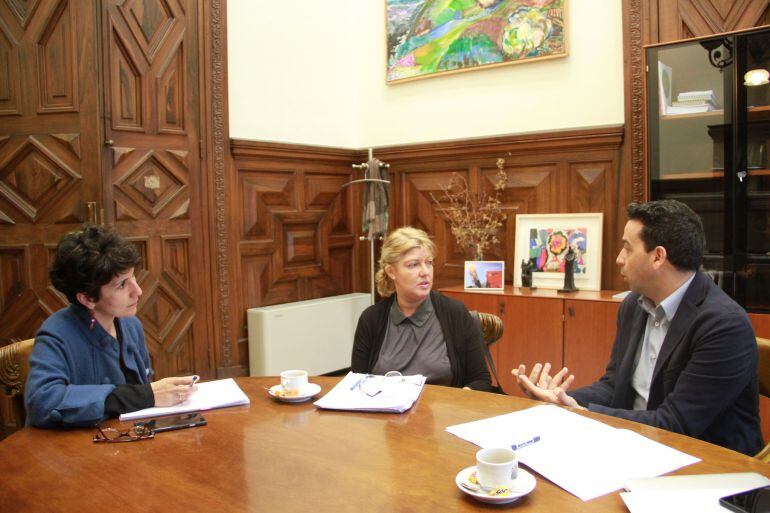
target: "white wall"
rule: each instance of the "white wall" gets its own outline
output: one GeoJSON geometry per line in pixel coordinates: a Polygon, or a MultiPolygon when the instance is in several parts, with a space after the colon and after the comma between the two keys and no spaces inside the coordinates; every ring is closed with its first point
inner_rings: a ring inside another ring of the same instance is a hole
{"type": "Polygon", "coordinates": [[[230,135],[234,138],[356,148],[623,124],[622,3],[618,0],[568,0],[568,57],[465,72],[386,86],[385,0],[229,0],[228,5],[228,32],[230,107],[230,135]]]}
{"type": "Polygon", "coordinates": [[[371,0],[230,0],[227,4],[228,16],[228,72],[230,115],[230,137],[235,138],[354,148],[360,147],[357,69],[357,45],[352,30],[357,22],[353,5],[358,2],[371,0]]]}

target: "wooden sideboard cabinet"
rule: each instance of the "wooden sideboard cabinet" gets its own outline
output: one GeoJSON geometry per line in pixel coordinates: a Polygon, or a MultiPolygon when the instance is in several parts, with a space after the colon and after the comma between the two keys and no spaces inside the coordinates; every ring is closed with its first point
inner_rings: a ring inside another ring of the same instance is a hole
{"type": "Polygon", "coordinates": [[[602,375],[609,356],[615,333],[615,321],[620,300],[611,298],[615,291],[581,291],[574,293],[562,293],[548,289],[530,289],[507,286],[503,293],[467,292],[460,286],[439,289],[442,293],[460,300],[470,309],[497,314],[503,319],[504,331],[502,339],[490,348],[502,386],[507,394],[523,396],[509,371],[522,362],[530,368],[533,363],[550,361],[557,370],[565,365],[577,377],[573,387],[590,384],[602,375]]]}

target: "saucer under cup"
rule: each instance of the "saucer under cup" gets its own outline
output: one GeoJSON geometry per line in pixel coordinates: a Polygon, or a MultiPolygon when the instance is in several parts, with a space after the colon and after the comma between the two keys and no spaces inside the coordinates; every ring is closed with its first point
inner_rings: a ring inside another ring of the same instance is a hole
{"type": "Polygon", "coordinates": [[[320,392],[321,388],[318,384],[312,383],[307,383],[304,387],[293,394],[288,394],[282,386],[281,384],[274,385],[268,389],[269,395],[282,402],[301,402],[309,400],[320,392]]]}
{"type": "Polygon", "coordinates": [[[455,478],[456,486],[463,492],[482,502],[497,504],[502,504],[511,503],[530,493],[536,487],[536,480],[534,476],[523,468],[519,468],[517,472],[517,478],[510,485],[512,489],[507,495],[492,495],[482,489],[470,479],[471,475],[478,472],[476,466],[472,466],[459,471],[455,478]],[[476,489],[469,489],[464,486],[468,486],[476,489]]]}

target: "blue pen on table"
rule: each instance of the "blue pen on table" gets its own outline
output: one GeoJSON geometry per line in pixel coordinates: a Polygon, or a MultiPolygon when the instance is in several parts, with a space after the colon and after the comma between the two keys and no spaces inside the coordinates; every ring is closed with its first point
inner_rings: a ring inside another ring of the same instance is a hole
{"type": "Polygon", "coordinates": [[[512,450],[518,450],[533,444],[539,441],[540,441],[540,436],[535,436],[533,438],[523,442],[516,444],[511,445],[512,450]]]}
{"type": "Polygon", "coordinates": [[[372,377],[374,375],[369,374],[365,374],[352,385],[350,389],[351,391],[358,387],[362,382],[368,378],[372,377]]]}

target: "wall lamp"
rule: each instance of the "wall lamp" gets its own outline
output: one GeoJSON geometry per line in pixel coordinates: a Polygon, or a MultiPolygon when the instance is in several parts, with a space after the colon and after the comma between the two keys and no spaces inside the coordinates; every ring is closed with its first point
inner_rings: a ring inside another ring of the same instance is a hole
{"type": "Polygon", "coordinates": [[[752,69],[745,73],[744,78],[744,85],[749,86],[757,86],[761,85],[768,84],[770,78],[770,74],[767,70],[763,69],[752,69]]]}

